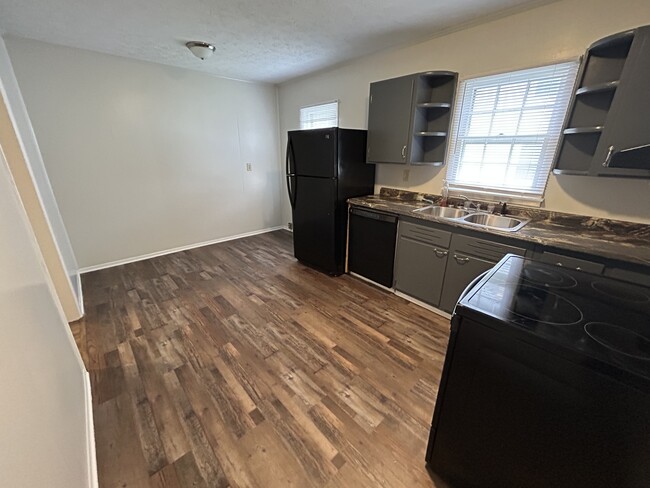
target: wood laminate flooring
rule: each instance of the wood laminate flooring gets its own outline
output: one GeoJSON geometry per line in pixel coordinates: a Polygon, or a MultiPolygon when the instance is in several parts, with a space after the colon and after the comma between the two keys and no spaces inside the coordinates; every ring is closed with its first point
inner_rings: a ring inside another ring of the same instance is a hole
{"type": "Polygon", "coordinates": [[[91,377],[100,487],[328,487],[436,487],[425,468],[424,453],[448,336],[448,320],[350,276],[331,278],[298,263],[293,257],[291,235],[284,230],[182,252],[83,275],[86,317],[70,325],[91,377]]]}

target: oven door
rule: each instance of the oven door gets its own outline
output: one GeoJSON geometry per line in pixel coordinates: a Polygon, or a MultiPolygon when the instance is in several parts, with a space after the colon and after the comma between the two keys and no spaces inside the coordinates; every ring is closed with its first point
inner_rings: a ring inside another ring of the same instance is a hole
{"type": "Polygon", "coordinates": [[[592,488],[645,486],[650,477],[650,397],[582,364],[572,362],[545,349],[516,339],[505,329],[495,329],[457,315],[452,322],[452,333],[433,421],[427,460],[435,473],[452,484],[465,487],[540,487],[592,488]]]}

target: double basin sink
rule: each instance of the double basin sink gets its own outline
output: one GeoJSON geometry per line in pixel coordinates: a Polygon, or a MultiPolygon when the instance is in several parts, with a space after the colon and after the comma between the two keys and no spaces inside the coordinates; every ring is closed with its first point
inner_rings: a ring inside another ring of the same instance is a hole
{"type": "Polygon", "coordinates": [[[519,230],[531,220],[527,219],[504,215],[496,215],[482,212],[456,208],[436,206],[434,205],[414,210],[414,212],[477,226],[479,227],[503,230],[513,232],[519,230]]]}

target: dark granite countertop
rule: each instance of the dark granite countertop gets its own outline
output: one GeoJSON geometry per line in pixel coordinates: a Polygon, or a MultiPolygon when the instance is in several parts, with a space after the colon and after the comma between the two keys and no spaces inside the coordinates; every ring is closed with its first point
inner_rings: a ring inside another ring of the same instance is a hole
{"type": "MultiPolygon", "coordinates": [[[[428,198],[438,203],[442,197],[436,195],[422,194],[388,188],[382,188],[379,195],[352,198],[347,201],[353,206],[369,208],[390,213],[466,229],[510,238],[626,262],[650,266],[650,225],[554,212],[512,205],[507,208],[507,214],[531,219],[529,223],[516,232],[484,228],[462,222],[416,213],[412,210],[430,205],[421,198],[428,198]]],[[[460,200],[456,201],[452,198],[449,203],[461,204],[460,200]]]]}

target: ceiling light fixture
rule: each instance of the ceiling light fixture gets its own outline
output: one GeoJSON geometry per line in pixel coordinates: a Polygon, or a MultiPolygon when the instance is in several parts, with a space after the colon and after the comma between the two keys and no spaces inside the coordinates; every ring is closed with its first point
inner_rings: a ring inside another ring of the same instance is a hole
{"type": "Polygon", "coordinates": [[[205,60],[213,54],[215,50],[215,46],[211,44],[203,42],[197,41],[191,41],[186,43],[186,47],[198,58],[205,60]]]}

